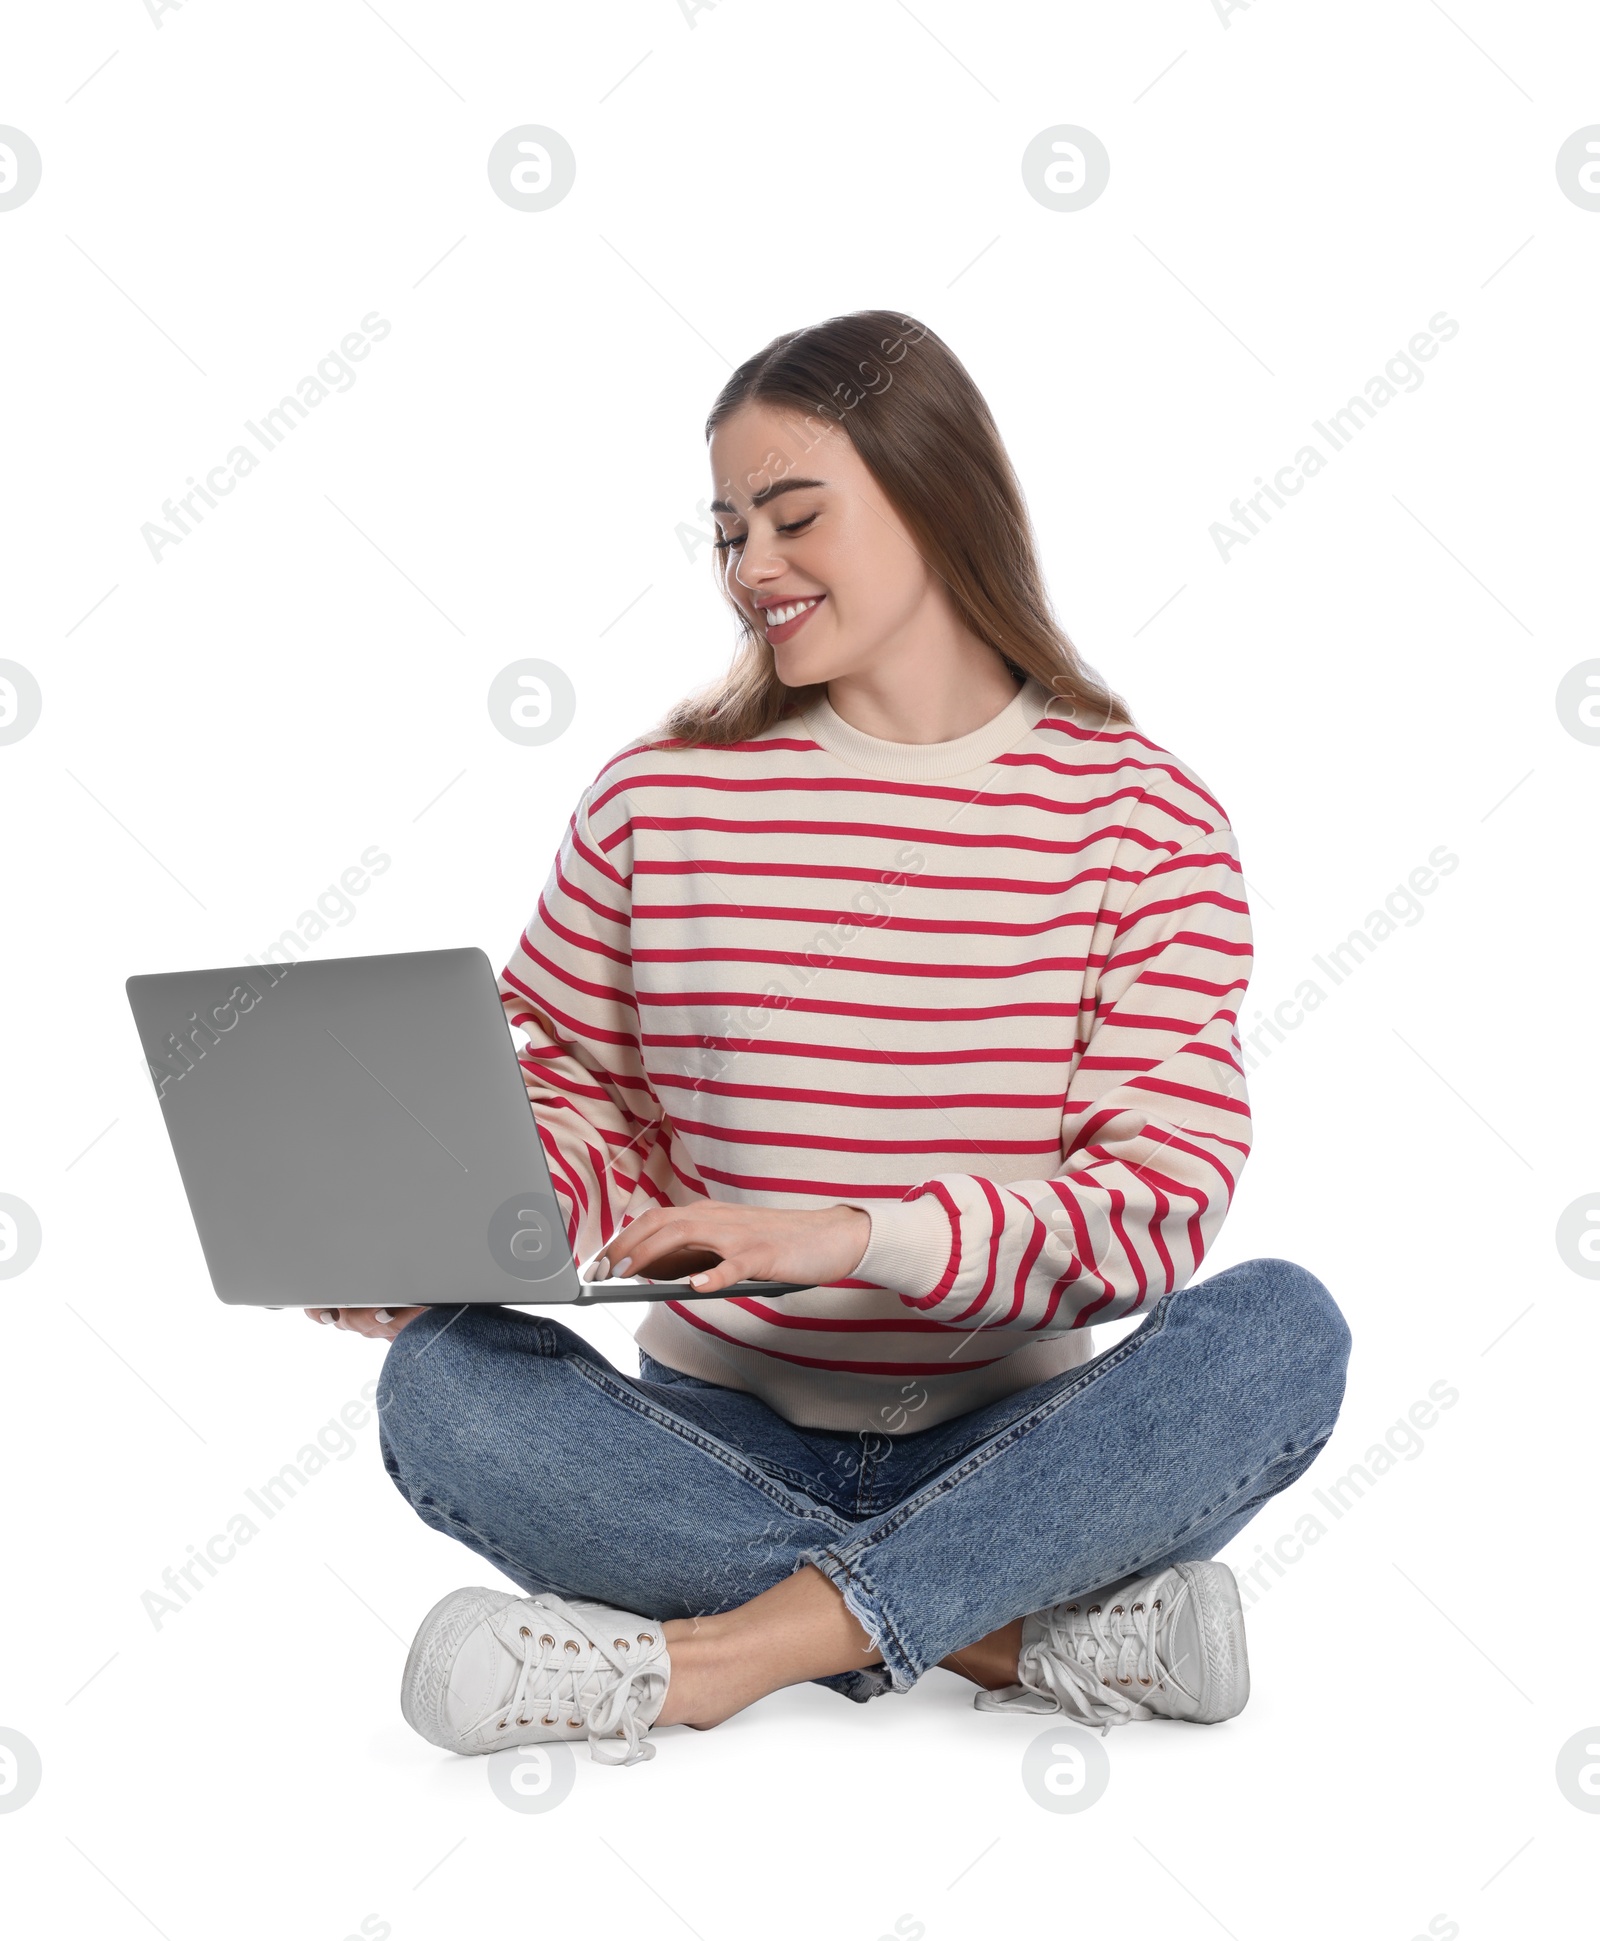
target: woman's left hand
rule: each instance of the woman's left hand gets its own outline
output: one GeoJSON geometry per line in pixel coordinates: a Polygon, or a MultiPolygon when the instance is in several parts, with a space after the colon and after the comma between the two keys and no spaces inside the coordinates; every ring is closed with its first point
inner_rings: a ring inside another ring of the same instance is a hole
{"type": "Polygon", "coordinates": [[[719,1264],[688,1276],[697,1293],[712,1293],[742,1279],[793,1281],[807,1286],[824,1285],[849,1277],[865,1253],[871,1230],[869,1215],[862,1209],[843,1205],[797,1210],[703,1200],[688,1205],[651,1209],[625,1224],[603,1252],[613,1274],[673,1278],[677,1272],[672,1257],[688,1250],[707,1250],[719,1257],[719,1264]]]}
{"type": "Polygon", "coordinates": [[[411,1320],[428,1311],[426,1307],[413,1306],[390,1309],[354,1308],[316,1308],[303,1310],[312,1321],[391,1342],[411,1320]]]}

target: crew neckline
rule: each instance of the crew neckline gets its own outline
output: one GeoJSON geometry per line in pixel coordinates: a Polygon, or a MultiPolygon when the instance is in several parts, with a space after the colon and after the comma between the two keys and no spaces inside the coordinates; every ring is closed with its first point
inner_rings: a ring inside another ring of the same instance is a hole
{"type": "MultiPolygon", "coordinates": [[[[813,738],[842,761],[890,780],[921,780],[961,773],[984,764],[1026,736],[1058,698],[1031,676],[1026,678],[1009,704],[986,723],[962,737],[931,743],[905,743],[873,736],[850,725],[833,708],[824,692],[800,711],[800,719],[813,738]]],[[[1063,701],[1059,712],[1069,711],[1063,701]]]]}

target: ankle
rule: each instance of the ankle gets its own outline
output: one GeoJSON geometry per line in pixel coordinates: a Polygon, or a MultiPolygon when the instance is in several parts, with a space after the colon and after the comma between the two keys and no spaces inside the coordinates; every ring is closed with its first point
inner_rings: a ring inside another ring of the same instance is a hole
{"type": "Polygon", "coordinates": [[[701,1617],[667,1621],[662,1628],[670,1667],[667,1695],[656,1724],[683,1724],[702,1729],[722,1722],[744,1701],[730,1702],[729,1660],[725,1649],[724,1628],[716,1618],[701,1617]]]}
{"type": "Polygon", "coordinates": [[[941,1667],[952,1671],[985,1690],[998,1690],[1017,1684],[1022,1620],[1018,1619],[1001,1630],[976,1641],[940,1661],[941,1667]]]}

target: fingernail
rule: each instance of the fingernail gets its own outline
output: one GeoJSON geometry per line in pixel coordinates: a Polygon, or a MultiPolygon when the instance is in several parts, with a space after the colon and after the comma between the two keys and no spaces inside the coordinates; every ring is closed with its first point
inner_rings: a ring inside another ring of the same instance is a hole
{"type": "Polygon", "coordinates": [[[375,1313],[375,1318],[379,1324],[386,1324],[393,1320],[393,1313],[387,1309],[377,1309],[375,1313]]]}
{"type": "Polygon", "coordinates": [[[335,1317],[332,1311],[326,1310],[321,1310],[318,1317],[320,1323],[325,1325],[333,1323],[335,1317]]]}
{"type": "Polygon", "coordinates": [[[699,1286],[707,1276],[707,1273],[703,1272],[689,1277],[689,1284],[693,1286],[699,1286]]]}
{"type": "Polygon", "coordinates": [[[625,1275],[628,1269],[632,1264],[632,1255],[624,1257],[617,1265],[614,1271],[617,1278],[625,1275]]]}

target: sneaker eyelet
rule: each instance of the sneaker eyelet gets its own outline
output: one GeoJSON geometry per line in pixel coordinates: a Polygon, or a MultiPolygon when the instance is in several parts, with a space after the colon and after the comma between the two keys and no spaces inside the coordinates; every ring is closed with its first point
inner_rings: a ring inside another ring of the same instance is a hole
{"type": "Polygon", "coordinates": [[[1119,1604],[1111,1606],[1112,1613],[1116,1614],[1120,1614],[1124,1613],[1124,1607],[1119,1604]]]}
{"type": "Polygon", "coordinates": [[[541,1723],[549,1728],[555,1726],[560,1722],[556,1718],[546,1716],[542,1718],[541,1723]]]}
{"type": "Polygon", "coordinates": [[[654,1634],[642,1633],[637,1635],[637,1641],[646,1645],[653,1645],[655,1642],[654,1634]]]}
{"type": "Polygon", "coordinates": [[[539,1644],[553,1647],[556,1642],[556,1638],[551,1634],[545,1633],[540,1635],[539,1644]]]}
{"type": "Polygon", "coordinates": [[[1150,1678],[1141,1676],[1139,1682],[1144,1685],[1148,1686],[1153,1682],[1150,1678]]]}
{"type": "Polygon", "coordinates": [[[614,1646],[623,1651],[630,1649],[630,1645],[627,1639],[619,1637],[614,1639],[614,1646]]]}
{"type": "Polygon", "coordinates": [[[1154,1600],[1152,1608],[1159,1611],[1162,1607],[1162,1600],[1158,1598],[1154,1600]]]}
{"type": "Polygon", "coordinates": [[[582,1720],[577,1718],[569,1718],[566,1722],[568,1729],[579,1729],[582,1724],[582,1720]]]}
{"type": "Polygon", "coordinates": [[[1136,1613],[1143,1611],[1145,1607],[1144,1603],[1141,1601],[1135,1603],[1132,1607],[1132,1611],[1136,1613]]]}
{"type": "Polygon", "coordinates": [[[1067,1613],[1078,1614],[1080,1606],[1076,1603],[1071,1603],[1066,1606],[1067,1613]]]}
{"type": "Polygon", "coordinates": [[[517,1723],[520,1726],[526,1726],[534,1722],[530,1719],[518,1716],[517,1723]]]}
{"type": "Polygon", "coordinates": [[[531,1630],[526,1625],[519,1627],[519,1635],[524,1638],[528,1638],[532,1635],[531,1630]]]}
{"type": "Polygon", "coordinates": [[[1132,1684],[1133,1680],[1131,1676],[1125,1677],[1119,1674],[1117,1682],[1124,1685],[1132,1684]]]}
{"type": "Polygon", "coordinates": [[[568,1639],[563,1646],[564,1651],[576,1655],[580,1653],[581,1647],[573,1640],[568,1639]]]}
{"type": "Polygon", "coordinates": [[[508,1720],[503,1719],[497,1723],[497,1729],[502,1730],[507,1729],[509,1724],[508,1720]]]}
{"type": "Polygon", "coordinates": [[[1093,1604],[1088,1607],[1088,1614],[1099,1614],[1102,1610],[1101,1604],[1093,1604]]]}

